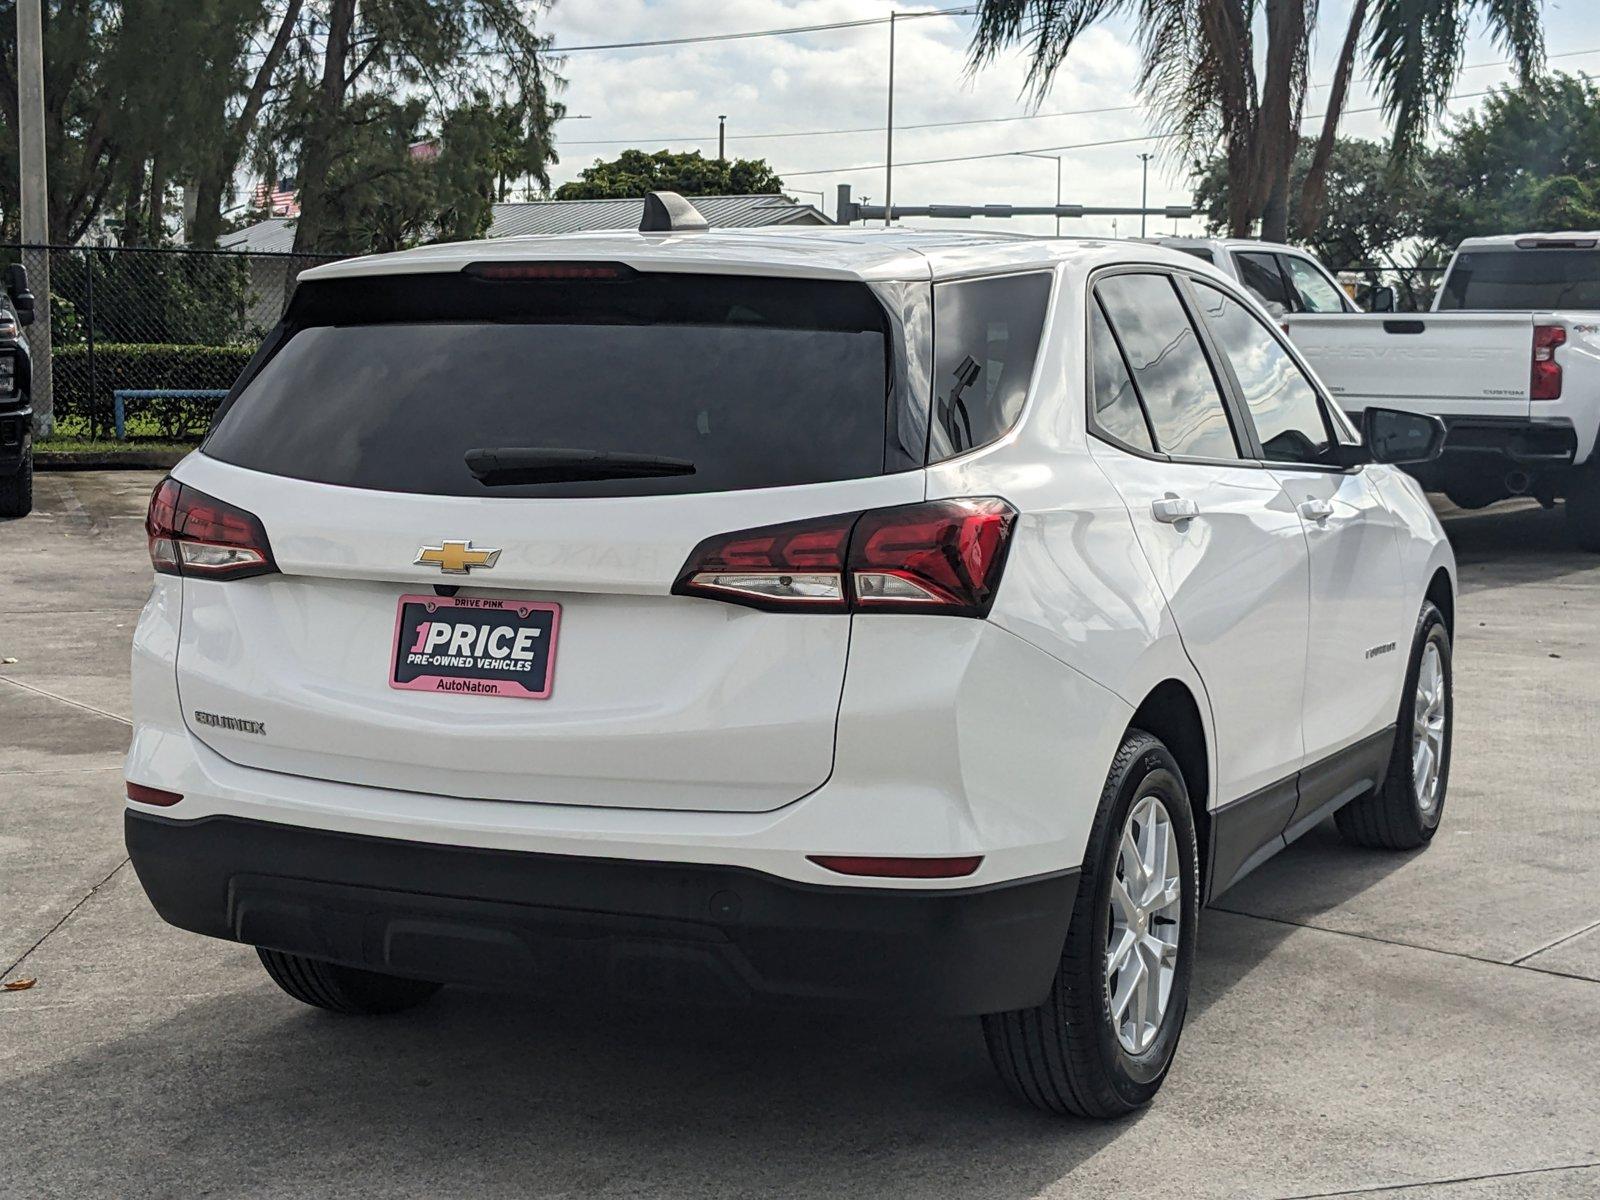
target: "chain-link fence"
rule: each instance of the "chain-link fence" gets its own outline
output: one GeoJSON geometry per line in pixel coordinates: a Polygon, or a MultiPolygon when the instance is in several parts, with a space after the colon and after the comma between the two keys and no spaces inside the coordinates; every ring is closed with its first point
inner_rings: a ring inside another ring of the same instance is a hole
{"type": "Polygon", "coordinates": [[[329,257],[155,248],[0,246],[0,265],[18,260],[28,267],[32,288],[41,300],[47,264],[50,300],[48,331],[37,323],[28,335],[35,358],[35,406],[48,388],[58,437],[89,439],[117,434],[119,399],[124,418],[120,433],[131,440],[184,441],[202,435],[219,398],[233,383],[264,335],[280,318],[301,272],[329,257]]]}

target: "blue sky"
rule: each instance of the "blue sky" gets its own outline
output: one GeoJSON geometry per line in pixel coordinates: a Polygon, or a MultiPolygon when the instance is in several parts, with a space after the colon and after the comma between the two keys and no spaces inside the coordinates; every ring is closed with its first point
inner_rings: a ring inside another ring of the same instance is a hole
{"type": "MultiPolygon", "coordinates": [[[[835,184],[850,183],[858,195],[883,198],[886,25],[806,35],[636,50],[571,54],[564,65],[568,111],[585,116],[561,124],[556,184],[626,146],[716,151],[717,114],[728,113],[729,154],[768,159],[800,198],[832,208],[835,184]],[[755,136],[821,129],[864,130],[828,136],[755,136]]],[[[963,70],[972,17],[955,15],[897,22],[895,198],[904,203],[1052,203],[1057,181],[1054,161],[1016,155],[924,166],[908,165],[915,160],[1025,150],[1063,154],[1063,201],[1086,204],[1136,204],[1140,185],[1139,153],[1161,144],[1132,142],[1152,129],[1132,90],[1139,62],[1128,22],[1109,22],[1090,31],[1069,59],[1039,112],[1074,114],[917,130],[910,125],[1030,114],[1020,92],[1025,65],[1022,54],[1007,55],[971,78],[963,70]],[[1080,148],[1086,141],[1121,144],[1080,148]]],[[[960,0],[901,3],[872,0],[559,0],[543,23],[559,44],[577,45],[822,23],[952,6],[960,0]]],[[[1545,6],[1552,68],[1600,73],[1600,35],[1592,2],[1565,0],[1545,6]]],[[[1349,0],[1322,0],[1313,81],[1328,81],[1348,17],[1349,0]]],[[[1505,56],[1478,30],[1457,92],[1474,93],[1510,79],[1509,68],[1491,64],[1505,56]]],[[[1178,165],[1159,158],[1151,163],[1151,203],[1183,203],[1190,197],[1186,174],[1178,165]]],[[[1354,136],[1381,137],[1385,131],[1378,113],[1348,115],[1341,131],[1354,136]]],[[[1064,222],[1063,232],[1111,233],[1109,219],[1064,222]]],[[[1054,222],[1043,218],[996,223],[1019,232],[1048,232],[1054,222]]],[[[1373,104],[1370,92],[1358,87],[1351,108],[1373,104]]],[[[1463,112],[1480,101],[1464,97],[1451,111],[1463,112]]]]}

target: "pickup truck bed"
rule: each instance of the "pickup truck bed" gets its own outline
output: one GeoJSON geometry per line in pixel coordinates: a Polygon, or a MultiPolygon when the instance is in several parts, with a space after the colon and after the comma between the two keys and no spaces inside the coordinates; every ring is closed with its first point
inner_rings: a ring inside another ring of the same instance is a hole
{"type": "Polygon", "coordinates": [[[1356,418],[1369,404],[1441,416],[1449,431],[1443,457],[1415,470],[1424,487],[1443,491],[1463,507],[1478,507],[1512,495],[1531,494],[1550,504],[1563,493],[1574,467],[1590,459],[1600,423],[1600,327],[1558,313],[1453,312],[1417,314],[1333,315],[1294,314],[1285,319],[1291,338],[1340,405],[1356,418]],[[1557,341],[1546,353],[1559,367],[1554,390],[1546,380],[1543,398],[1534,398],[1535,340],[1557,341]]]}

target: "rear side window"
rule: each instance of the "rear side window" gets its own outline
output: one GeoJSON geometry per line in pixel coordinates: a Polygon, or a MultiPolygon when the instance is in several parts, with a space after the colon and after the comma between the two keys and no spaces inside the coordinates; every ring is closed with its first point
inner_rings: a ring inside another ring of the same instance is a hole
{"type": "Polygon", "coordinates": [[[1298,303],[1297,307],[1308,313],[1341,313],[1345,311],[1344,295],[1340,288],[1312,264],[1304,259],[1286,255],[1282,257],[1283,265],[1295,292],[1298,303]]]}
{"type": "Polygon", "coordinates": [[[1547,249],[1475,251],[1458,254],[1447,276],[1438,306],[1442,310],[1507,310],[1600,309],[1600,248],[1547,249]]]}
{"type": "Polygon", "coordinates": [[[928,460],[934,463],[996,440],[1012,427],[1023,409],[1038,352],[1052,278],[1046,271],[941,284],[934,288],[934,397],[928,460]]]}
{"type": "Polygon", "coordinates": [[[1327,462],[1334,442],[1315,389],[1269,330],[1242,305],[1215,288],[1196,281],[1195,297],[1218,347],[1232,367],[1267,460],[1288,463],[1317,464],[1327,462]]]}
{"type": "Polygon", "coordinates": [[[222,413],[204,448],[208,455],[246,468],[329,484],[393,491],[460,496],[621,496],[780,487],[884,474],[890,378],[886,315],[865,285],[843,282],[633,273],[623,269],[620,278],[599,280],[484,280],[461,275],[309,282],[298,292],[284,331],[288,338],[222,413]],[[690,474],[488,485],[467,470],[467,451],[537,448],[664,457],[693,463],[690,474]]]}
{"type": "Polygon", "coordinates": [[[1298,307],[1291,295],[1279,267],[1277,257],[1269,253],[1242,252],[1236,254],[1240,280],[1262,303],[1278,303],[1285,312],[1293,311],[1298,307]]]}
{"type": "Polygon", "coordinates": [[[1093,378],[1094,421],[1102,432],[1128,446],[1153,452],[1154,446],[1132,378],[1099,303],[1091,299],[1090,326],[1090,350],[1093,378]]]}
{"type": "Polygon", "coordinates": [[[1157,450],[1174,456],[1226,460],[1240,457],[1221,392],[1195,329],[1170,277],[1153,274],[1120,274],[1105,278],[1095,287],[1107,317],[1116,332],[1156,436],[1157,450]]]}

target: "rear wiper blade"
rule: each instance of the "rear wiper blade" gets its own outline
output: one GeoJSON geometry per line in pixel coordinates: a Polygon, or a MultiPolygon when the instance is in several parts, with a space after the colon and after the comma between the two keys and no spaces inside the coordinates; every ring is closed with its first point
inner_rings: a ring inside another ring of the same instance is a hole
{"type": "Polygon", "coordinates": [[[477,479],[487,486],[678,476],[693,474],[696,468],[690,460],[645,454],[547,447],[470,448],[464,456],[465,465],[477,479]]]}

